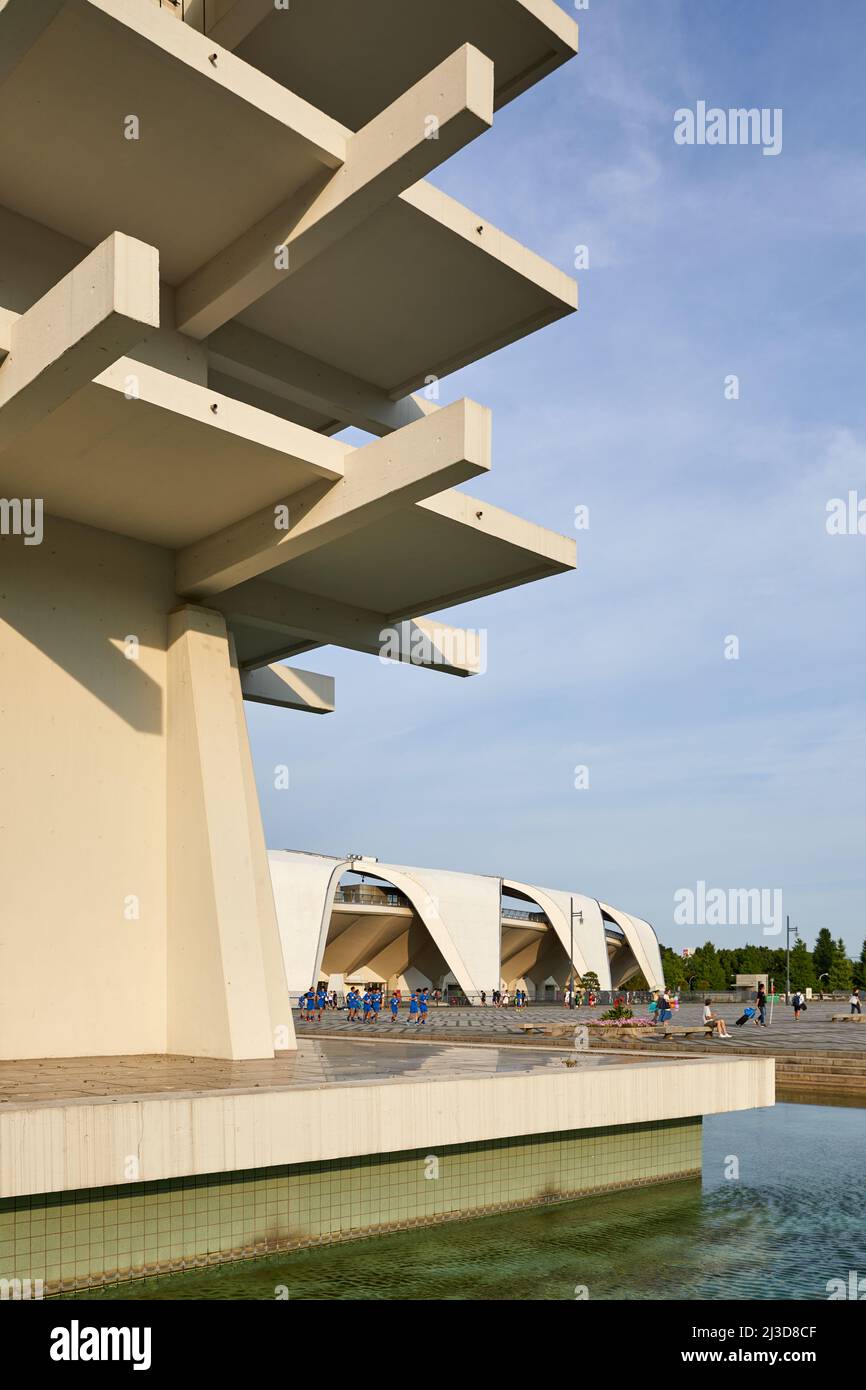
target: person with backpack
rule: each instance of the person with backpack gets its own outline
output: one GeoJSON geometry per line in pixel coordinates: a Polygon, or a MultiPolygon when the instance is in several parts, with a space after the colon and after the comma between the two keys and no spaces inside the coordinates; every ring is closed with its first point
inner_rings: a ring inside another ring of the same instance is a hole
{"type": "Polygon", "coordinates": [[[850,1011],[851,1015],[861,1015],[862,1011],[861,1007],[860,988],[854,988],[849,999],[850,1011]]]}
{"type": "Polygon", "coordinates": [[[794,994],[791,1001],[794,1011],[794,1022],[799,1021],[800,1014],[806,1010],[806,1004],[804,996],[798,988],[794,994]]]}
{"type": "Polygon", "coordinates": [[[765,1013],[767,1000],[765,990],[762,982],[758,987],[756,995],[756,1004],[758,1016],[755,1021],[757,1026],[766,1027],[766,1020],[765,1013]]]}

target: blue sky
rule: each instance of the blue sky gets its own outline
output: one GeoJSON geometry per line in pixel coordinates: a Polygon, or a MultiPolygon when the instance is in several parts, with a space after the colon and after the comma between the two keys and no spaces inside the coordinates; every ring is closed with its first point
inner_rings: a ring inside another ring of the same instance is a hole
{"type": "Polygon", "coordinates": [[[783,943],[754,926],[674,926],[674,893],[702,880],[712,887],[783,889],[785,908],[808,941],[825,925],[857,955],[866,932],[863,576],[866,535],[828,536],[826,502],[866,488],[866,402],[863,331],[866,314],[866,88],[861,80],[866,10],[854,0],[823,9],[795,0],[696,5],[693,0],[593,0],[581,14],[581,56],[497,114],[495,128],[436,172],[433,182],[568,271],[578,244],[590,248],[579,313],[444,381],[443,403],[467,394],[494,409],[494,470],[468,491],[579,539],[579,571],[448,611],[449,621],[488,630],[488,672],[466,681],[328,648],[298,663],[336,675],[338,711],[323,719],[246,706],[269,846],[377,855],[380,859],[498,874],[589,893],[648,918],[668,945],[783,943]],[[710,106],[783,108],[783,149],[775,158],[752,146],[677,146],[672,113],[701,99],[710,106]],[[590,507],[590,530],[573,532],[575,506],[590,507]],[[273,789],[274,766],[289,765],[290,789],[273,789]],[[574,789],[575,765],[589,767],[589,788],[574,789]],[[727,375],[739,376],[739,400],[724,399],[727,375]],[[739,638],[739,660],[724,659],[726,636],[739,638]]]}

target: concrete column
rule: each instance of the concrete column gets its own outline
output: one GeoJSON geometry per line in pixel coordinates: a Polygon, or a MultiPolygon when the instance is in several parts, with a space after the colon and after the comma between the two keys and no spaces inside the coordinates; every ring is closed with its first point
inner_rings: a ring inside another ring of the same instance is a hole
{"type": "Polygon", "coordinates": [[[209,610],[186,604],[168,616],[167,747],[168,940],[167,945],[167,1051],[233,1059],[273,1057],[275,1024],[284,1025],[283,1045],[295,1046],[284,980],[274,974],[273,900],[264,892],[268,873],[254,790],[236,666],[232,665],[228,634],[223,617],[209,610]]]}
{"type": "Polygon", "coordinates": [[[229,637],[232,691],[238,727],[238,743],[242,766],[248,827],[266,986],[270,1010],[272,1037],[275,1050],[294,1050],[297,1046],[277,918],[267,852],[248,734],[240,676],[233,639],[229,637]]]}

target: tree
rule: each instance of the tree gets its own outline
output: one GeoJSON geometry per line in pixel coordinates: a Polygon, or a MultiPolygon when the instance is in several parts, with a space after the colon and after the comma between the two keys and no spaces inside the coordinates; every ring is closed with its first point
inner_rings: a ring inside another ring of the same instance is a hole
{"type": "Polygon", "coordinates": [[[854,983],[862,989],[866,986],[866,940],[864,940],[859,959],[858,961],[854,963],[853,976],[854,983]]]}
{"type": "MultiPolygon", "coordinates": [[[[804,941],[798,939],[791,951],[790,960],[790,972],[792,989],[816,988],[817,984],[812,955],[804,941]]],[[[776,977],[776,984],[784,983],[784,971],[776,977]]]]}
{"type": "Polygon", "coordinates": [[[600,989],[600,983],[596,972],[592,971],[588,971],[580,978],[580,983],[583,989],[597,995],[600,989]]]}
{"type": "Polygon", "coordinates": [[[664,979],[667,986],[673,989],[681,989],[686,982],[686,969],[688,962],[684,962],[681,956],[670,948],[661,945],[661,951],[664,979]]]}
{"type": "Polygon", "coordinates": [[[813,961],[816,977],[822,974],[829,973],[835,952],[835,947],[829,928],[822,928],[819,932],[813,952],[813,961]]]}
{"type": "Polygon", "coordinates": [[[829,990],[834,991],[850,991],[852,984],[852,964],[847,955],[847,949],[841,936],[834,945],[834,951],[829,970],[829,990]]]}
{"type": "Polygon", "coordinates": [[[766,970],[766,951],[759,947],[748,945],[741,952],[739,967],[739,973],[748,974],[764,974],[766,970]]]}
{"type": "Polygon", "coordinates": [[[713,943],[708,941],[701,947],[697,949],[688,963],[690,975],[694,974],[697,983],[701,989],[723,990],[730,984],[726,978],[715,947],[713,943]]]}

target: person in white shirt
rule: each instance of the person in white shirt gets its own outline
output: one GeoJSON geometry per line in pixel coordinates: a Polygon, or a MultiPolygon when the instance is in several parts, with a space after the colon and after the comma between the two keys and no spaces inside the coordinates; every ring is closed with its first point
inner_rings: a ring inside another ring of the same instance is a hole
{"type": "Polygon", "coordinates": [[[854,988],[849,1001],[851,1015],[855,1014],[860,1015],[862,1011],[861,1008],[861,1001],[859,988],[854,988]]]}
{"type": "Polygon", "coordinates": [[[714,1015],[711,1006],[711,1001],[706,998],[703,1008],[703,1023],[714,1025],[713,1031],[717,1037],[729,1039],[732,1035],[728,1031],[724,1019],[714,1015]]]}

